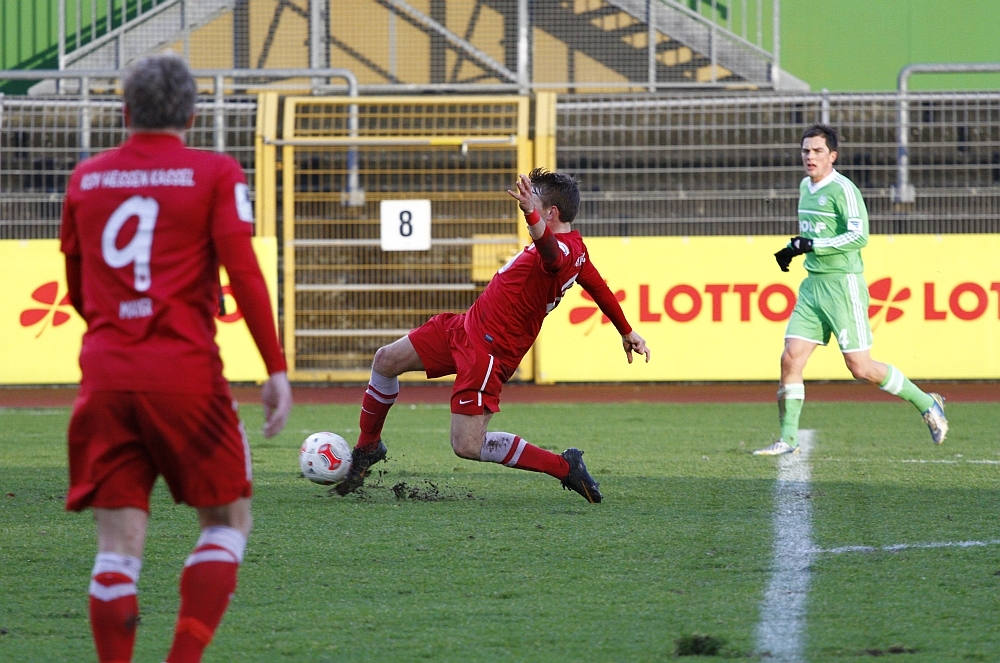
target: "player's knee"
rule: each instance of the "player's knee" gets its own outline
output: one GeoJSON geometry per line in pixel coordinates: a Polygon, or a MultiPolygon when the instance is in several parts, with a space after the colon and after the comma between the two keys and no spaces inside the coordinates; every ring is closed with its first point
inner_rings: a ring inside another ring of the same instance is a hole
{"type": "Polygon", "coordinates": [[[781,356],[781,367],[783,373],[793,372],[797,369],[801,369],[804,362],[801,356],[795,354],[786,349],[781,356]]]}
{"type": "Polygon", "coordinates": [[[388,346],[382,346],[375,353],[372,364],[372,369],[381,375],[389,376],[392,368],[391,353],[388,346]]]}
{"type": "Polygon", "coordinates": [[[451,439],[452,449],[456,456],[466,459],[473,460],[480,460],[480,456],[482,445],[482,440],[477,441],[469,436],[452,435],[451,439]]]}
{"type": "Polygon", "coordinates": [[[877,380],[875,374],[873,363],[871,362],[848,361],[847,366],[852,375],[855,379],[870,382],[876,382],[877,380]]]}

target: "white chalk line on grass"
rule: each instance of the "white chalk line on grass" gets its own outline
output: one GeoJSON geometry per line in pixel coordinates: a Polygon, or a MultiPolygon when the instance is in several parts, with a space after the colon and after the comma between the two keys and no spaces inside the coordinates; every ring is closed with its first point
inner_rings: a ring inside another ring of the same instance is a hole
{"type": "Polygon", "coordinates": [[[761,617],[757,631],[757,647],[759,652],[769,654],[768,660],[795,663],[804,661],[804,644],[806,609],[810,578],[809,568],[815,551],[811,538],[811,505],[810,494],[811,468],[808,461],[814,438],[814,430],[801,430],[798,434],[800,453],[780,457],[775,495],[773,569],[761,608],[761,617]]]}
{"type": "MultiPolygon", "coordinates": [[[[773,567],[770,581],[764,595],[757,632],[757,650],[771,661],[786,663],[804,663],[807,602],[810,580],[810,566],[815,556],[821,554],[892,552],[915,549],[970,548],[1000,545],[1000,539],[900,544],[881,546],[848,546],[826,549],[815,547],[812,541],[811,498],[811,467],[809,459],[815,437],[814,430],[799,430],[799,454],[780,456],[775,494],[773,567]]],[[[960,463],[998,465],[1000,460],[931,460],[913,459],[883,461],[899,463],[933,463],[956,464],[960,463]]],[[[865,459],[821,459],[836,462],[865,462],[865,459]]]]}
{"type": "Polygon", "coordinates": [[[966,464],[993,465],[1000,465],[1000,460],[986,459],[882,459],[857,458],[818,458],[813,462],[856,463],[867,463],[871,464],[878,463],[922,464],[947,464],[951,465],[966,464]]]}
{"type": "Polygon", "coordinates": [[[968,541],[938,542],[903,544],[894,544],[878,547],[860,545],[848,546],[826,549],[813,549],[812,553],[825,554],[839,554],[855,552],[896,552],[911,549],[969,548],[974,547],[983,547],[1000,545],[1000,538],[983,541],[974,540],[968,541]]]}

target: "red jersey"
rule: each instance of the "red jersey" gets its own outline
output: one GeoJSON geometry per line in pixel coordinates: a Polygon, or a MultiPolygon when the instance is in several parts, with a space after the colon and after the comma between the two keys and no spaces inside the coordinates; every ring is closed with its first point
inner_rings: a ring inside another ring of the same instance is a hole
{"type": "Polygon", "coordinates": [[[500,269],[467,312],[465,326],[467,334],[496,357],[516,367],[536,339],[546,315],[557,307],[564,295],[578,281],[624,336],[631,331],[619,305],[590,259],[582,238],[577,231],[555,234],[546,228],[546,235],[527,247],[500,269]],[[559,248],[550,251],[552,257],[547,261],[536,246],[547,241],[559,248]]]}
{"type": "Polygon", "coordinates": [[[122,145],[78,164],[71,177],[64,203],[61,232],[71,298],[87,324],[80,357],[83,390],[211,393],[226,388],[215,333],[215,317],[219,304],[219,262],[229,271],[235,296],[270,372],[285,370],[263,278],[250,244],[253,227],[253,212],[244,175],[238,163],[229,156],[186,148],[175,135],[139,132],[122,145]]]}

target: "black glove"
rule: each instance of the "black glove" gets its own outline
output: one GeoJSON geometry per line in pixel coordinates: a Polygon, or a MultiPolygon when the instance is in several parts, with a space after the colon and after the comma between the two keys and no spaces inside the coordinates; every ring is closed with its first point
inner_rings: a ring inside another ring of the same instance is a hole
{"type": "Polygon", "coordinates": [[[789,245],[774,254],[777,262],[783,272],[788,272],[792,258],[801,254],[813,251],[813,240],[799,236],[790,239],[789,245]]]}
{"type": "Polygon", "coordinates": [[[813,251],[813,240],[805,237],[798,236],[790,239],[790,247],[795,250],[795,255],[811,252],[813,251]]]}

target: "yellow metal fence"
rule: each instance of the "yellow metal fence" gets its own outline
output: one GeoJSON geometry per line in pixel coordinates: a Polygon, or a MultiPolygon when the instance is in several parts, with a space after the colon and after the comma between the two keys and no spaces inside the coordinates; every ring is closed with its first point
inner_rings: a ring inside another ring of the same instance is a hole
{"type": "MultiPolygon", "coordinates": [[[[306,381],[354,381],[367,379],[374,351],[443,311],[462,312],[469,307],[498,268],[527,242],[518,208],[506,193],[518,174],[549,160],[552,138],[536,142],[529,138],[530,99],[519,96],[473,97],[286,97],[280,109],[274,96],[260,101],[258,193],[259,233],[279,229],[283,240],[283,296],[284,342],[292,379],[306,381]],[[382,251],[380,203],[395,200],[429,200],[431,211],[431,241],[428,250],[382,251]]],[[[540,135],[551,126],[552,99],[543,94],[543,103],[534,105],[542,114],[540,135]]],[[[517,378],[532,379],[533,357],[527,357],[517,378]]]]}

